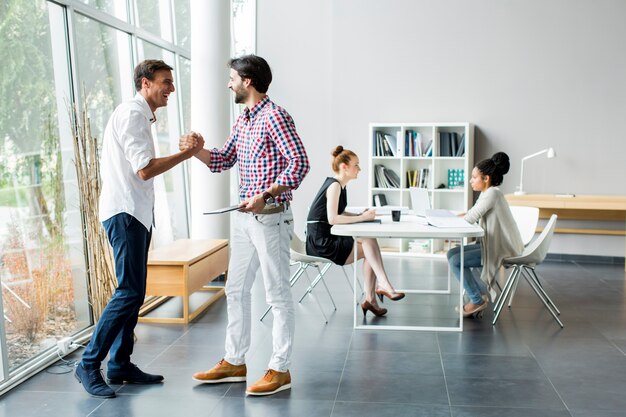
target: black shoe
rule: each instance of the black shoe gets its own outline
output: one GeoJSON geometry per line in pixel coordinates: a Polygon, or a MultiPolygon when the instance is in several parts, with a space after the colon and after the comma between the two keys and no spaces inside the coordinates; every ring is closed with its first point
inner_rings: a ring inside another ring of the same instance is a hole
{"type": "Polygon", "coordinates": [[[83,367],[82,363],[79,363],[76,368],[75,377],[78,381],[91,396],[98,398],[114,398],[116,395],[113,389],[105,383],[102,374],[101,369],[88,370],[83,367]]]}
{"type": "Polygon", "coordinates": [[[153,384],[162,382],[165,378],[161,375],[154,375],[143,372],[134,364],[130,363],[128,366],[120,370],[108,370],[107,377],[110,384],[123,384],[124,382],[132,384],[153,384]]]}

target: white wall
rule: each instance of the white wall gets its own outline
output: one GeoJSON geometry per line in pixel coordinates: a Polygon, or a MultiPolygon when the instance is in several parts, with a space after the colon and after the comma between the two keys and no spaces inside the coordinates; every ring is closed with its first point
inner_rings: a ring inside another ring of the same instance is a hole
{"type": "MultiPolygon", "coordinates": [[[[620,122],[626,114],[626,3],[622,0],[470,0],[258,0],[258,53],[267,58],[276,75],[269,94],[292,114],[312,160],[313,170],[296,196],[296,215],[305,216],[301,206],[310,202],[325,176],[330,175],[329,150],[338,143],[353,149],[367,162],[368,122],[469,121],[476,125],[476,159],[482,159],[501,149],[511,156],[512,168],[501,188],[511,193],[519,182],[519,160],[524,156],[553,145],[557,152],[557,159],[536,158],[526,163],[524,183],[527,192],[626,195],[626,141],[621,138],[620,122]]],[[[624,238],[596,237],[600,243],[591,248],[581,239],[557,235],[552,252],[624,256],[624,238]]],[[[367,163],[361,180],[350,185],[350,204],[366,205],[367,163]]]]}

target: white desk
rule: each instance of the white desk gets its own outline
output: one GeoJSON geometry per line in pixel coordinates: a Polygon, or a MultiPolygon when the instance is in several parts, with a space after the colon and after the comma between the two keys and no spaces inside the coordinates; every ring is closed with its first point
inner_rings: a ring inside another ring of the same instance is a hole
{"type": "MultiPolygon", "coordinates": [[[[362,223],[332,226],[331,233],[342,236],[350,236],[355,238],[355,254],[358,247],[356,239],[360,237],[365,238],[429,238],[462,240],[461,251],[461,278],[459,282],[459,305],[463,306],[463,281],[464,277],[463,252],[463,246],[467,238],[480,237],[485,233],[479,226],[475,225],[465,228],[441,228],[425,225],[423,220],[411,215],[403,215],[400,222],[393,222],[389,216],[382,216],[382,223],[362,223]]],[[[415,326],[401,326],[357,324],[357,295],[355,290],[354,295],[354,307],[353,316],[355,329],[407,330],[438,331],[463,331],[463,321],[462,308],[459,312],[459,325],[455,327],[415,326]]],[[[428,293],[433,294],[450,293],[450,287],[448,284],[448,291],[436,290],[400,290],[406,293],[428,293]]],[[[354,283],[353,288],[357,288],[357,268],[354,267],[354,283]]]]}

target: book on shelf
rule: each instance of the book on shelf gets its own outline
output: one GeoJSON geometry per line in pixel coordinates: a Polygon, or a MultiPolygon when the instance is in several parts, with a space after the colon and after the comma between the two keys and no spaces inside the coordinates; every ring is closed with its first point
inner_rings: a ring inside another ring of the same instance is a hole
{"type": "Polygon", "coordinates": [[[465,150],[465,133],[460,134],[456,132],[440,132],[439,141],[439,156],[444,157],[460,157],[464,156],[465,150]]]}
{"type": "Polygon", "coordinates": [[[400,188],[400,180],[397,174],[393,170],[386,167],[382,165],[375,165],[375,184],[377,188],[400,188]]]}
{"type": "Polygon", "coordinates": [[[458,157],[463,157],[465,153],[465,135],[466,134],[462,133],[459,139],[458,149],[456,155],[458,157]]]}
{"type": "Polygon", "coordinates": [[[399,142],[399,138],[401,134],[399,130],[395,136],[391,134],[379,131],[375,131],[373,141],[374,156],[380,157],[381,156],[400,156],[399,151],[400,151],[399,142]]]}
{"type": "Polygon", "coordinates": [[[417,185],[421,188],[428,188],[429,170],[428,168],[423,168],[420,170],[419,179],[419,185],[417,185]]]}
{"type": "Polygon", "coordinates": [[[373,205],[377,207],[380,207],[388,205],[387,204],[386,196],[383,194],[374,194],[373,197],[373,205]]]}
{"type": "Polygon", "coordinates": [[[458,134],[455,132],[451,132],[449,136],[450,140],[450,155],[448,156],[456,156],[458,148],[458,134]]]}
{"type": "Polygon", "coordinates": [[[451,136],[449,132],[440,132],[439,135],[439,156],[442,157],[446,157],[451,156],[451,136]]]}
{"type": "Polygon", "coordinates": [[[424,156],[424,146],[422,136],[420,132],[409,129],[405,131],[405,156],[412,157],[419,157],[424,156]]]}
{"type": "Polygon", "coordinates": [[[421,169],[411,170],[407,170],[406,175],[407,173],[407,188],[414,187],[424,188],[428,188],[429,168],[423,168],[421,169]]]}

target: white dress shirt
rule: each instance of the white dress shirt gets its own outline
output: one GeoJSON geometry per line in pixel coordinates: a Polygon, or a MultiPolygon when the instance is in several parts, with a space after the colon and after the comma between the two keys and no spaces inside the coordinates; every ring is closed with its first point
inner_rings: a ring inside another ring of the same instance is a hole
{"type": "Polygon", "coordinates": [[[133,99],[118,106],[109,119],[104,134],[101,161],[101,168],[102,188],[100,197],[99,216],[101,222],[123,212],[130,214],[139,221],[149,230],[153,222],[154,194],[153,179],[143,180],[138,176],[137,172],[147,166],[151,159],[155,159],[155,149],[151,129],[151,125],[156,119],[144,97],[138,92],[133,99]]]}

